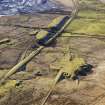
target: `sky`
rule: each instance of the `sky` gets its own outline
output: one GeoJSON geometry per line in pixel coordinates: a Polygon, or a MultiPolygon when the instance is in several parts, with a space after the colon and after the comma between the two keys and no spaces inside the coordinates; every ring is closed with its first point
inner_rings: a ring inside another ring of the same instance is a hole
{"type": "Polygon", "coordinates": [[[37,11],[54,10],[59,9],[59,6],[53,2],[49,0],[0,0],[0,15],[8,15],[23,14],[29,14],[29,13],[33,14],[37,11]]]}

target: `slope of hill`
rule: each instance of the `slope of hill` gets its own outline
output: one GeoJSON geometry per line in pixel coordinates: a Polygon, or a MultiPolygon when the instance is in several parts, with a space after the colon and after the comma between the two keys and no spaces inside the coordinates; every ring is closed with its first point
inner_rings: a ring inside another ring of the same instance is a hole
{"type": "MultiPolygon", "coordinates": [[[[86,76],[80,78],[80,82],[78,86],[76,85],[75,81],[69,79],[59,82],[53,91],[51,95],[45,105],[105,105],[105,29],[104,31],[105,25],[105,4],[103,4],[97,0],[80,0],[80,10],[78,16],[74,20],[61,35],[61,36],[57,38],[52,45],[43,50],[40,54],[27,64],[26,71],[21,71],[17,73],[10,77],[8,82],[3,86],[0,87],[0,105],[40,105],[43,99],[46,95],[49,89],[52,84],[54,78],[58,71],[53,69],[57,69],[57,66],[61,66],[60,65],[59,61],[68,53],[72,51],[74,55],[77,54],[85,59],[86,61],[94,66],[93,72],[86,76]],[[19,83],[19,80],[23,80],[19,86],[15,86],[15,82],[19,83]],[[41,76],[35,76],[35,73],[41,73],[41,76]]],[[[47,26],[51,21],[53,19],[59,16],[58,14],[46,14],[26,15],[21,15],[2,17],[0,19],[0,40],[7,38],[11,40],[9,43],[5,43],[0,45],[0,79],[6,73],[20,60],[21,56],[27,48],[27,46],[35,44],[35,35],[29,33],[34,33],[41,28],[47,28],[47,26]]],[[[63,4],[64,1],[57,0],[57,3],[63,4]]],[[[28,49],[27,55],[32,51],[32,49],[28,49]]],[[[68,6],[68,1],[67,4],[68,6]]]]}

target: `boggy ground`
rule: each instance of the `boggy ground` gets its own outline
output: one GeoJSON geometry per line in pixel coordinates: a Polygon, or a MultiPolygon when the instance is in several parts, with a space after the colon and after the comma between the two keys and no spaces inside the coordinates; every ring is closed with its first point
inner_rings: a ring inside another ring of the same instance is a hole
{"type": "MultiPolygon", "coordinates": [[[[80,84],[77,86],[75,81],[71,80],[64,80],[58,83],[45,105],[105,105],[105,81],[104,83],[105,77],[105,53],[104,55],[105,49],[105,33],[104,29],[105,15],[104,13],[105,5],[100,3],[99,1],[93,0],[83,1],[81,0],[80,12],[76,18],[57,40],[50,46],[46,48],[27,65],[26,71],[22,71],[17,73],[12,76],[5,86],[0,86],[0,105],[40,105],[42,101],[46,95],[52,84],[54,78],[58,71],[52,69],[60,65],[59,62],[63,57],[65,53],[69,52],[70,49],[74,54],[77,54],[85,59],[86,61],[94,66],[92,73],[80,79],[80,84]],[[14,86],[17,80],[24,80],[20,86],[14,86]],[[35,73],[40,71],[43,76],[34,76],[35,73]],[[10,80],[14,78],[15,80],[10,80]]],[[[7,37],[12,40],[8,43],[0,45],[0,77],[1,77],[20,60],[21,56],[28,45],[32,45],[35,43],[34,39],[35,37],[29,34],[31,33],[40,27],[42,28],[46,28],[53,18],[57,17],[59,15],[38,14],[34,16],[22,15],[23,16],[1,17],[0,20],[0,39],[7,38],[7,37]]],[[[28,53],[29,53],[33,50],[29,48],[28,53]]]]}

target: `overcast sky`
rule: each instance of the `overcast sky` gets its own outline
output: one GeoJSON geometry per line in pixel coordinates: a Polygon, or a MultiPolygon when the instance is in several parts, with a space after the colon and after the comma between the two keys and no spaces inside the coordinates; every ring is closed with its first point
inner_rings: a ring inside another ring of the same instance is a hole
{"type": "Polygon", "coordinates": [[[32,13],[36,11],[42,11],[55,9],[59,9],[59,5],[55,4],[56,3],[49,1],[51,0],[0,0],[0,15],[13,15],[19,13],[32,13]]]}

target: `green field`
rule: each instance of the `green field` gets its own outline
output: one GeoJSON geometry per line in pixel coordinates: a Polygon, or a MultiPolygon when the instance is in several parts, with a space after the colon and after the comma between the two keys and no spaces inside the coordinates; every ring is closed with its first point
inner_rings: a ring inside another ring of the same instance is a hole
{"type": "Polygon", "coordinates": [[[90,1],[92,0],[87,1],[85,0],[85,4],[83,1],[81,4],[83,3],[87,6],[81,7],[80,6],[80,10],[78,14],[78,15],[72,22],[65,30],[65,32],[75,34],[81,34],[86,35],[84,34],[89,35],[105,35],[105,12],[102,10],[100,10],[104,8],[105,10],[105,4],[103,7],[103,4],[99,4],[95,1],[97,0],[90,1]],[[95,9],[90,9],[93,7],[95,9]],[[96,5],[97,7],[95,10],[96,5]],[[98,7],[98,11],[97,9],[98,7]]]}

